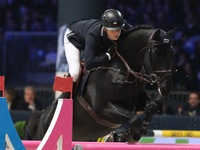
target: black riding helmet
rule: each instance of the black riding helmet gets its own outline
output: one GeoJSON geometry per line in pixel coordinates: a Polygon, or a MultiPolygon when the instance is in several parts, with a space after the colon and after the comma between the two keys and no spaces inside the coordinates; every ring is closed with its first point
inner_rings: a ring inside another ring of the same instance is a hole
{"type": "Polygon", "coordinates": [[[109,9],[107,10],[103,13],[101,18],[102,24],[106,29],[111,30],[118,30],[122,28],[123,24],[123,16],[118,10],[114,9],[109,9]]]}

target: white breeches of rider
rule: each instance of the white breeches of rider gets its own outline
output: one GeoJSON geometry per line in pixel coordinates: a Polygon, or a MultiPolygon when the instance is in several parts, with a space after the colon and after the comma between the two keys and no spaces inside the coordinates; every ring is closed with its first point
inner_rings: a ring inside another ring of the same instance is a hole
{"type": "Polygon", "coordinates": [[[78,78],[80,70],[80,53],[79,49],[76,48],[68,39],[66,35],[71,32],[72,32],[71,30],[67,29],[64,36],[64,41],[65,53],[66,57],[69,67],[69,72],[71,76],[72,78],[73,76],[73,81],[76,82],[78,78]]]}

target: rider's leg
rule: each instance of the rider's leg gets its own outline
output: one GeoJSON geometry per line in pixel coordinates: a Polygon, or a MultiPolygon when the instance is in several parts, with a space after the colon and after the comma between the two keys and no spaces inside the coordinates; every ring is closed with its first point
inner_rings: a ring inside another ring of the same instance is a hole
{"type": "MultiPolygon", "coordinates": [[[[73,31],[70,30],[68,28],[65,34],[64,39],[65,54],[69,67],[69,73],[72,78],[73,76],[73,93],[75,90],[74,91],[76,84],[76,82],[77,82],[80,71],[80,53],[79,49],[78,49],[68,40],[67,35],[68,34],[73,31]]],[[[68,95],[70,94],[66,93],[65,92],[65,97],[63,92],[63,96],[66,98],[70,97],[68,95]]]]}
{"type": "Polygon", "coordinates": [[[68,40],[67,35],[68,34],[72,31],[68,29],[67,30],[64,37],[64,41],[65,53],[69,67],[69,72],[71,76],[72,78],[73,76],[73,81],[76,82],[77,82],[78,77],[80,72],[80,52],[78,48],[77,48],[68,40]]]}

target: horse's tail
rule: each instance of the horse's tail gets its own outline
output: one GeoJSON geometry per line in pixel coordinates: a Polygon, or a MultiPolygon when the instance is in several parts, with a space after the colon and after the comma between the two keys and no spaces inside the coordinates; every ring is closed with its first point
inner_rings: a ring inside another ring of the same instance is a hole
{"type": "Polygon", "coordinates": [[[42,112],[36,112],[32,114],[27,120],[25,124],[24,131],[24,140],[34,140],[34,136],[35,137],[38,124],[40,116],[41,116],[42,112]]]}

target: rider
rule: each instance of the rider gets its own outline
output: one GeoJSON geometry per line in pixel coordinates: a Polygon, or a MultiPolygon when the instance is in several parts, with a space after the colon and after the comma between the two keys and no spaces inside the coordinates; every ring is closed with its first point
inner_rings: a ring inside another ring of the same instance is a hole
{"type": "Polygon", "coordinates": [[[69,74],[73,78],[74,86],[77,81],[80,71],[80,50],[84,50],[84,63],[87,71],[88,70],[101,66],[106,65],[112,58],[115,52],[115,48],[116,46],[114,41],[117,41],[121,33],[132,27],[132,25],[128,24],[123,18],[122,14],[118,10],[114,9],[107,9],[102,15],[101,20],[92,19],[86,20],[80,20],[72,23],[68,25],[64,38],[65,53],[69,66],[69,74]]]}

